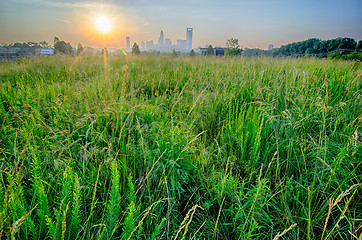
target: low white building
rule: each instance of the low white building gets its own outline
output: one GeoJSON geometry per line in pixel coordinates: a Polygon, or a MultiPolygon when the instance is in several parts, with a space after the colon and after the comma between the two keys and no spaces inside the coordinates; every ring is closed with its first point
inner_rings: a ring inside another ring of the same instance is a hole
{"type": "Polygon", "coordinates": [[[40,55],[54,55],[54,49],[50,48],[46,48],[48,49],[41,49],[40,51],[40,55]]]}
{"type": "MultiPolygon", "coordinates": [[[[224,55],[225,51],[225,49],[221,47],[217,47],[213,48],[213,54],[211,54],[217,56],[221,55],[224,55]]],[[[199,47],[199,52],[203,55],[207,55],[207,52],[208,48],[203,48],[199,47]]]]}

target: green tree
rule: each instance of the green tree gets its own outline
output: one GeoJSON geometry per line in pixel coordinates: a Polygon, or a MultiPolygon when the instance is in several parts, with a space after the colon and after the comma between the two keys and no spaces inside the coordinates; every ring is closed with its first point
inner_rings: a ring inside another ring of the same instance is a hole
{"type": "Polygon", "coordinates": [[[193,49],[192,49],[189,55],[192,57],[196,56],[195,55],[195,53],[193,49]]]}
{"type": "Polygon", "coordinates": [[[82,43],[78,43],[77,48],[76,55],[78,56],[82,54],[84,50],[82,45],[80,44],[82,43]]]}
{"type": "Polygon", "coordinates": [[[54,45],[55,54],[66,54],[73,55],[73,51],[72,47],[70,43],[66,43],[65,41],[57,41],[54,45]]]}
{"type": "Polygon", "coordinates": [[[338,50],[340,45],[341,38],[337,38],[335,39],[327,40],[328,44],[328,52],[332,52],[338,50]]]}
{"type": "Polygon", "coordinates": [[[355,39],[351,38],[343,38],[340,40],[339,49],[345,49],[354,50],[356,48],[357,42],[356,43],[355,39]]]}
{"type": "MultiPolygon", "coordinates": [[[[14,43],[8,46],[19,48],[41,48],[44,46],[40,43],[42,42],[34,42],[30,41],[26,43],[25,42],[21,43],[14,43]]],[[[46,43],[45,40],[44,42],[46,43]]]]}
{"type": "Polygon", "coordinates": [[[58,37],[56,36],[55,35],[54,39],[53,43],[54,41],[54,45],[58,42],[60,41],[58,37]]]}
{"type": "Polygon", "coordinates": [[[238,42],[238,39],[230,38],[232,39],[227,39],[225,53],[225,55],[232,56],[241,55],[242,49],[241,50],[240,46],[238,42]]]}
{"type": "Polygon", "coordinates": [[[108,51],[106,47],[102,48],[102,55],[108,55],[108,51]]]}
{"type": "Polygon", "coordinates": [[[40,41],[39,44],[42,48],[50,48],[50,45],[45,41],[40,41]]]}
{"type": "Polygon", "coordinates": [[[249,57],[253,56],[257,56],[266,55],[266,51],[261,49],[253,49],[245,48],[244,53],[243,51],[243,56],[249,57]]]}
{"type": "Polygon", "coordinates": [[[212,45],[209,45],[206,52],[206,55],[214,55],[214,49],[212,45]]]}
{"type": "Polygon", "coordinates": [[[134,43],[132,47],[132,54],[136,55],[140,55],[140,51],[139,47],[137,43],[134,43]]]}
{"type": "Polygon", "coordinates": [[[327,56],[329,57],[327,58],[335,60],[336,59],[340,59],[341,58],[340,54],[337,53],[333,53],[327,56]]]}
{"type": "Polygon", "coordinates": [[[357,45],[356,48],[357,51],[362,51],[362,40],[360,40],[357,45]]]}
{"type": "Polygon", "coordinates": [[[178,54],[175,49],[173,49],[172,54],[173,57],[177,57],[178,55],[178,54]]]}

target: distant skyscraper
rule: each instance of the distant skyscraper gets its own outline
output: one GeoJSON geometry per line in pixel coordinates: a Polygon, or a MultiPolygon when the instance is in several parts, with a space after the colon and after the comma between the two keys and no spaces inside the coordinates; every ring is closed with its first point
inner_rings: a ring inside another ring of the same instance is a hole
{"type": "Polygon", "coordinates": [[[165,41],[165,46],[167,47],[171,47],[172,46],[172,42],[170,38],[166,38],[165,41]]]}
{"type": "Polygon", "coordinates": [[[191,51],[192,47],[192,42],[193,28],[187,28],[186,31],[186,50],[191,51]]]}
{"type": "Polygon", "coordinates": [[[131,49],[130,44],[130,37],[128,36],[126,36],[126,49],[129,50],[131,49]]]}
{"type": "Polygon", "coordinates": [[[146,48],[149,49],[153,49],[154,47],[154,43],[151,39],[151,41],[147,41],[146,44],[146,48]]]}
{"type": "Polygon", "coordinates": [[[159,47],[163,47],[164,43],[164,34],[162,30],[161,30],[159,39],[157,43],[157,44],[159,47]]]}
{"type": "Polygon", "coordinates": [[[187,50],[187,41],[185,40],[177,40],[177,47],[178,47],[180,51],[184,51],[187,50]]]}
{"type": "Polygon", "coordinates": [[[143,41],[141,41],[141,48],[144,49],[146,48],[145,42],[143,41]]]}
{"type": "Polygon", "coordinates": [[[268,47],[269,52],[271,50],[273,50],[273,46],[274,48],[273,44],[269,44],[268,47]]]}

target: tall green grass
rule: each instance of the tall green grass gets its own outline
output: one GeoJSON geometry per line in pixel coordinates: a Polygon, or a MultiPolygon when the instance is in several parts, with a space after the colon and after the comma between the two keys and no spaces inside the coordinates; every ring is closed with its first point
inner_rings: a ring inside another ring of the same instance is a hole
{"type": "Polygon", "coordinates": [[[362,113],[362,63],[312,59],[228,58],[130,56],[126,57],[108,57],[107,74],[103,73],[103,59],[99,57],[69,58],[65,57],[25,60],[0,64],[0,238],[25,239],[356,239],[362,222],[362,197],[361,193],[362,167],[361,127],[362,113]]]}

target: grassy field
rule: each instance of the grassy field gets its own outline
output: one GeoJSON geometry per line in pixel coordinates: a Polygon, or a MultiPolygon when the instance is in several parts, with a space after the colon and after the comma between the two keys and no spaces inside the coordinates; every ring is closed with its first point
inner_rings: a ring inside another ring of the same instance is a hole
{"type": "Polygon", "coordinates": [[[77,58],[58,57],[28,60],[0,64],[0,239],[277,239],[357,239],[358,229],[362,224],[362,135],[362,63],[309,59],[258,59],[147,56],[109,57],[105,73],[103,57],[77,58]]]}

